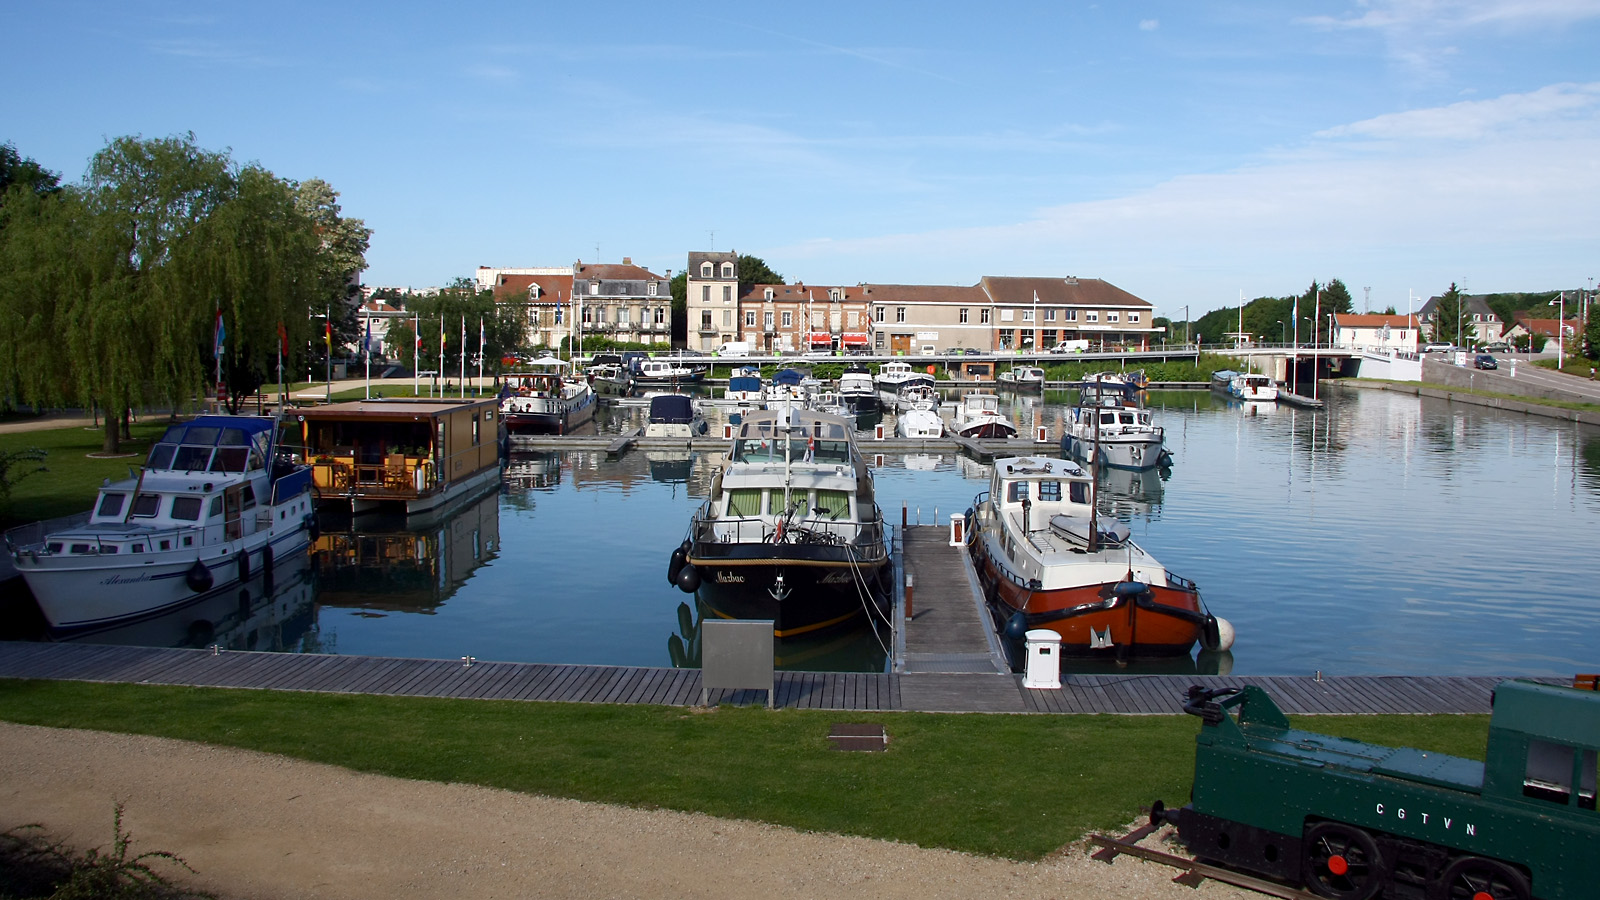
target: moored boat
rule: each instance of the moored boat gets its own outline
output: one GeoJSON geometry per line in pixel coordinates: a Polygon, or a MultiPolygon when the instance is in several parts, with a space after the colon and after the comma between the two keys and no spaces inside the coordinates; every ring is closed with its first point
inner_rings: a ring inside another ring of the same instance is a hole
{"type": "Polygon", "coordinates": [[[243,416],[204,416],[170,427],[152,448],[139,475],[103,486],[85,522],[44,534],[40,540],[22,542],[16,532],[6,535],[13,559],[53,631],[73,631],[103,627],[156,615],[244,583],[305,550],[316,527],[310,468],[278,457],[273,419],[243,416]]]}
{"type": "Polygon", "coordinates": [[[1015,366],[1010,369],[999,373],[995,380],[998,385],[1005,388],[1018,389],[1036,390],[1042,387],[1045,381],[1045,373],[1042,368],[1031,366],[1015,366]]]}
{"type": "Polygon", "coordinates": [[[1007,636],[1020,641],[1030,629],[1046,628],[1060,634],[1063,653],[1104,653],[1122,656],[1166,656],[1187,654],[1198,643],[1206,650],[1224,650],[1231,646],[1231,627],[1208,612],[1194,583],[1173,574],[1132,539],[1126,526],[1098,514],[1092,476],[1074,462],[1038,457],[996,459],[988,491],[978,496],[969,515],[968,542],[980,583],[1007,636]]]}
{"type": "Polygon", "coordinates": [[[1119,379],[1098,378],[1083,384],[1078,405],[1071,410],[1064,428],[1061,446],[1063,455],[1094,465],[1139,470],[1171,465],[1171,458],[1164,446],[1164,429],[1154,423],[1151,411],[1140,404],[1140,382],[1119,379]]]}
{"type": "Polygon", "coordinates": [[[881,411],[882,405],[871,373],[864,366],[852,365],[844,370],[838,381],[838,392],[841,399],[853,415],[869,415],[881,411]]]}
{"type": "Polygon", "coordinates": [[[642,386],[679,386],[699,383],[706,376],[709,366],[691,365],[675,359],[635,359],[632,374],[635,384],[642,386]]]}
{"type": "Polygon", "coordinates": [[[882,516],[875,502],[872,477],[853,440],[850,424],[844,417],[792,407],[753,412],[742,420],[722,471],[713,478],[710,496],[693,517],[687,538],[671,557],[668,580],[694,594],[718,617],[746,619],[772,619],[778,637],[817,632],[866,615],[883,621],[891,592],[891,568],[882,516]]]}
{"type": "Polygon", "coordinates": [[[503,375],[501,394],[501,417],[507,432],[513,434],[566,434],[573,428],[593,418],[596,396],[587,379],[566,377],[564,371],[568,365],[565,361],[547,358],[528,364],[542,371],[514,372],[503,375]]]}
{"type": "Polygon", "coordinates": [[[681,394],[656,394],[650,397],[650,405],[644,437],[692,438],[708,433],[708,424],[702,412],[690,396],[681,394]]]}
{"type": "Polygon", "coordinates": [[[496,397],[455,400],[359,400],[298,409],[292,413],[301,425],[303,459],[311,465],[319,502],[359,513],[386,509],[411,515],[431,510],[480,491],[500,479],[500,430],[496,397]]]}
{"type": "Polygon", "coordinates": [[[931,388],[935,386],[934,376],[929,373],[917,371],[908,363],[896,359],[882,364],[874,380],[880,390],[892,395],[896,394],[913,385],[922,384],[931,388]]]}
{"type": "Polygon", "coordinates": [[[992,393],[976,391],[963,394],[948,424],[949,430],[963,437],[974,438],[1009,438],[1017,435],[1017,428],[999,412],[999,398],[992,393]]]}

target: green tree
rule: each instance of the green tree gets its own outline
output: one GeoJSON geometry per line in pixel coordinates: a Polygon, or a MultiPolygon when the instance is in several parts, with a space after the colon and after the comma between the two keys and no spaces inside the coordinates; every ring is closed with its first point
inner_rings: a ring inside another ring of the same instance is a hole
{"type": "Polygon", "coordinates": [[[369,247],[371,232],[360,219],[342,217],[337,192],[325,181],[313,178],[298,184],[295,189],[296,202],[301,212],[310,219],[320,245],[320,259],[317,272],[316,295],[310,298],[310,308],[332,315],[334,344],[360,342],[363,325],[358,315],[361,302],[359,275],[365,268],[365,253],[369,247]]]}
{"type": "Polygon", "coordinates": [[[0,204],[4,204],[4,195],[14,185],[33,194],[50,194],[60,190],[60,178],[58,174],[45,169],[32,159],[21,156],[12,142],[0,143],[0,204]]]}
{"type": "Polygon", "coordinates": [[[684,270],[675,275],[669,282],[669,288],[672,299],[672,342],[674,346],[685,346],[687,341],[688,324],[687,315],[687,289],[688,271],[684,270]]]}
{"type": "Polygon", "coordinates": [[[1432,340],[1443,341],[1462,346],[1463,316],[1463,297],[1457,285],[1453,281],[1449,289],[1437,299],[1433,310],[1432,329],[1432,340]]]}
{"type": "Polygon", "coordinates": [[[740,255],[738,259],[738,290],[741,295],[754,284],[786,284],[784,277],[772,270],[763,259],[753,256],[740,255]]]}
{"type": "MultiPolygon", "coordinates": [[[[420,321],[422,344],[419,354],[421,368],[438,370],[443,377],[459,373],[464,363],[470,376],[477,371],[473,361],[478,352],[481,327],[485,372],[500,372],[502,357],[521,348],[526,339],[526,311],[516,303],[496,303],[492,290],[478,290],[470,278],[458,278],[437,294],[412,298],[409,308],[420,321]],[[441,327],[444,335],[444,353],[440,355],[441,327]]],[[[413,323],[391,325],[391,343],[410,334],[413,323]]]]}

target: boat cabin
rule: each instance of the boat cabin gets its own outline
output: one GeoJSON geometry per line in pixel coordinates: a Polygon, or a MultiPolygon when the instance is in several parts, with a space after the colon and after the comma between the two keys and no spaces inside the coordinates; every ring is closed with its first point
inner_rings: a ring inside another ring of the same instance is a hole
{"type": "Polygon", "coordinates": [[[428,509],[499,476],[499,400],[490,398],[456,400],[362,400],[304,408],[296,413],[305,461],[312,466],[313,480],[323,501],[349,503],[354,512],[385,504],[401,505],[407,513],[428,509]]]}
{"type": "Polygon", "coordinates": [[[755,411],[741,422],[722,472],[713,480],[711,505],[719,536],[732,541],[763,540],[763,530],[772,531],[780,520],[816,532],[830,532],[847,541],[858,538],[862,524],[877,521],[872,480],[852,443],[849,423],[839,416],[807,409],[755,411]]]}
{"type": "MultiPolygon", "coordinates": [[[[1067,460],[1039,457],[1024,457],[997,460],[991,477],[990,500],[998,517],[1004,522],[1007,541],[1015,541],[1017,536],[1049,531],[1075,544],[1087,546],[1092,521],[1099,534],[1099,547],[1114,546],[1127,540],[1128,529],[1108,516],[1094,515],[1094,495],[1091,476],[1079,465],[1067,460]]],[[[1008,555],[1015,556],[1008,543],[1008,555]]]]}

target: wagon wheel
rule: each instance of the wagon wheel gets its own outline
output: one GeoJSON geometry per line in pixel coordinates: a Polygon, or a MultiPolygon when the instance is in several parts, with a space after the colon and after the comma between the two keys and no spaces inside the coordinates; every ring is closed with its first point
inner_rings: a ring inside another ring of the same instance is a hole
{"type": "Polygon", "coordinates": [[[1304,842],[1303,877],[1305,884],[1312,893],[1335,900],[1367,900],[1378,892],[1386,878],[1386,868],[1374,839],[1363,829],[1325,821],[1309,828],[1304,842]]]}
{"type": "Polygon", "coordinates": [[[1454,861],[1444,871],[1434,895],[1437,900],[1530,900],[1531,889],[1526,879],[1520,872],[1498,861],[1477,857],[1464,857],[1454,861]]]}

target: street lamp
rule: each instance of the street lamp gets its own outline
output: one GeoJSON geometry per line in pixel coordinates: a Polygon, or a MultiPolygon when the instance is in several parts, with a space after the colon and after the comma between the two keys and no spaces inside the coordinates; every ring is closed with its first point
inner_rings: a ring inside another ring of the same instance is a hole
{"type": "Polygon", "coordinates": [[[1280,324],[1280,345],[1287,343],[1287,322],[1284,320],[1278,320],[1278,324],[1280,324]]]}
{"type": "MultiPolygon", "coordinates": [[[[1564,352],[1564,300],[1565,294],[1563,290],[1559,295],[1557,331],[1558,341],[1558,352],[1557,369],[1559,372],[1564,364],[1565,357],[1564,352]]],[[[1554,301],[1546,305],[1558,305],[1554,301]]]]}

